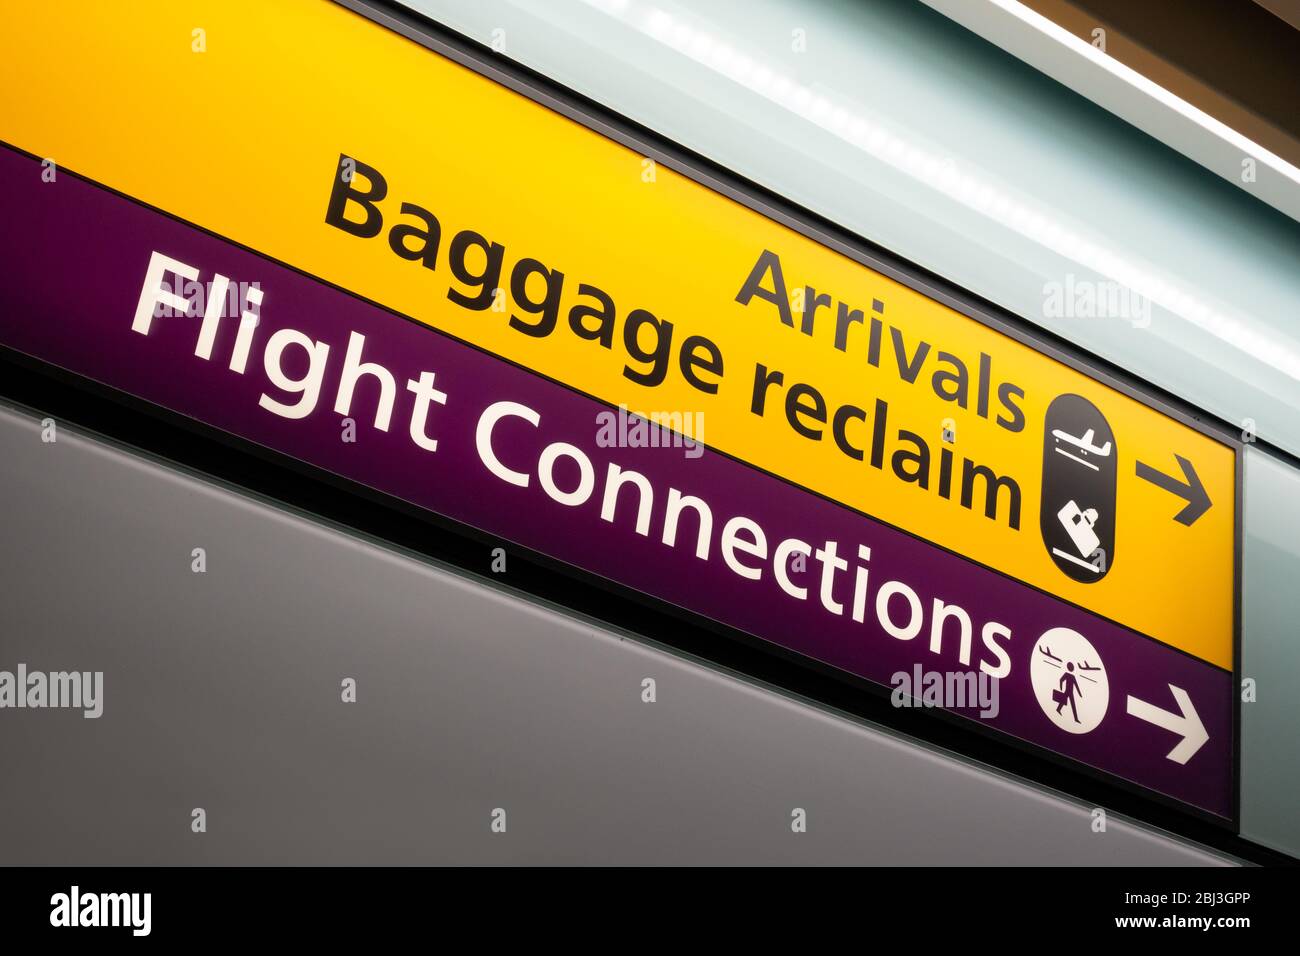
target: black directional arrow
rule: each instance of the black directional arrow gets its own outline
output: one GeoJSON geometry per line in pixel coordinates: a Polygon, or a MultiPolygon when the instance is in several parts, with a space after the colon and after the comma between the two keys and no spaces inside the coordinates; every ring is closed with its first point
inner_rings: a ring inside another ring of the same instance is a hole
{"type": "Polygon", "coordinates": [[[1136,473],[1138,477],[1182,498],[1187,502],[1186,506],[1175,516],[1175,520],[1187,526],[1191,525],[1211,507],[1212,503],[1195,469],[1189,460],[1179,455],[1175,455],[1184,475],[1185,481],[1163,473],[1140,461],[1136,463],[1136,473]]]}

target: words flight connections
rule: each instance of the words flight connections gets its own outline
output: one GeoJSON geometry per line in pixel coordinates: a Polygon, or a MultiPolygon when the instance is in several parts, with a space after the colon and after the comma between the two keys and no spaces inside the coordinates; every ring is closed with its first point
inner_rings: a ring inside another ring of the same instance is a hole
{"type": "MultiPolygon", "coordinates": [[[[526,433],[548,429],[540,411],[520,402],[502,399],[474,411],[473,441],[484,477],[522,488],[536,482],[556,507],[598,509],[601,520],[645,538],[654,533],[666,547],[683,549],[700,561],[721,561],[735,576],[752,582],[769,581],[791,600],[819,605],[824,612],[865,624],[903,642],[925,634],[929,650],[1000,680],[1011,674],[1010,627],[994,619],[977,621],[972,610],[937,598],[925,604],[912,584],[871,573],[872,548],[865,542],[809,541],[793,535],[772,541],[761,523],[745,515],[722,512],[740,503],[706,499],[683,480],[682,487],[656,487],[645,474],[619,465],[615,448],[603,464],[577,445],[590,435],[559,435],[546,442],[533,460],[519,460],[526,433]]],[[[345,342],[317,339],[299,329],[285,326],[267,334],[260,319],[263,291],[248,286],[246,306],[237,318],[224,315],[227,295],[213,295],[195,331],[193,355],[201,361],[223,361],[233,375],[257,374],[267,382],[256,403],[265,413],[289,420],[306,419],[325,407],[344,417],[355,416],[385,433],[403,421],[411,443],[429,453],[439,452],[438,419],[455,414],[456,398],[438,387],[439,371],[427,369],[403,382],[386,366],[367,359],[365,335],[351,330],[345,342]],[[361,390],[373,397],[373,414],[357,412],[361,390]]],[[[173,291],[177,280],[198,282],[200,267],[153,252],[130,329],[147,338],[159,323],[189,321],[190,301],[173,291]]],[[[223,291],[233,287],[219,274],[211,285],[223,291]]]]}

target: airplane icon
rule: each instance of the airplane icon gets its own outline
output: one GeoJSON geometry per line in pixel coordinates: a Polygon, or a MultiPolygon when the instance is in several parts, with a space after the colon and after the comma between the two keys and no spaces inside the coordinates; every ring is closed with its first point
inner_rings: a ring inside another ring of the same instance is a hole
{"type": "Polygon", "coordinates": [[[1100,457],[1108,457],[1112,449],[1111,441],[1107,441],[1100,446],[1094,445],[1095,430],[1090,428],[1080,437],[1076,437],[1060,429],[1053,429],[1052,434],[1058,443],[1064,443],[1078,449],[1079,455],[1074,454],[1064,448],[1058,446],[1053,449],[1057,452],[1095,471],[1100,471],[1099,467],[1085,458],[1090,454],[1100,457]]]}

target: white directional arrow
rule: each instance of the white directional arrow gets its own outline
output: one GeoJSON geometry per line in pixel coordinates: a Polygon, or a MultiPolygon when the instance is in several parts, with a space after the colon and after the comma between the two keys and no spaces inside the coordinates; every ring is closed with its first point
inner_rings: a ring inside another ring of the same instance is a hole
{"type": "Polygon", "coordinates": [[[1186,691],[1170,683],[1170,688],[1181,713],[1167,711],[1130,695],[1127,699],[1127,713],[1181,736],[1180,742],[1167,754],[1167,759],[1183,765],[1208,741],[1209,736],[1186,691]]]}

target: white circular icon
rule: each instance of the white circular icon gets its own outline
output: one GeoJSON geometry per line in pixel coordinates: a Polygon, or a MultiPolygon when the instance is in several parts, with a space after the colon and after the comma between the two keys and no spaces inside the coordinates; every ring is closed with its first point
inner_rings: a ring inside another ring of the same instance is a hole
{"type": "Polygon", "coordinates": [[[1103,664],[1095,649],[1084,636],[1069,628],[1059,627],[1048,630],[1038,640],[1033,650],[1030,667],[1030,678],[1035,695],[1044,712],[1052,722],[1065,731],[1077,734],[1088,733],[1099,725],[1106,714],[1109,700],[1108,678],[1103,664]]]}

